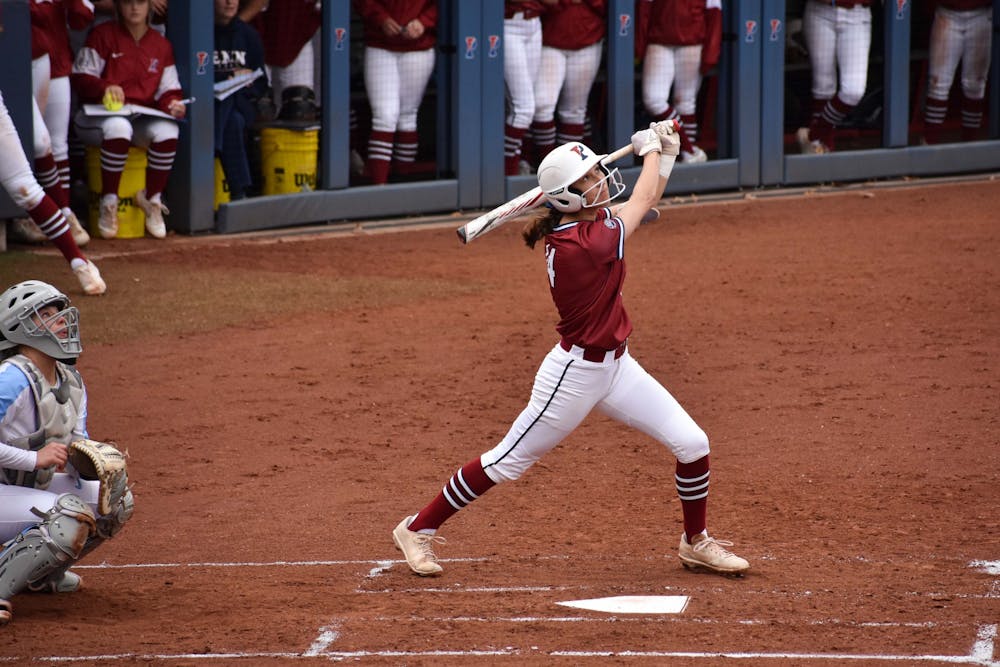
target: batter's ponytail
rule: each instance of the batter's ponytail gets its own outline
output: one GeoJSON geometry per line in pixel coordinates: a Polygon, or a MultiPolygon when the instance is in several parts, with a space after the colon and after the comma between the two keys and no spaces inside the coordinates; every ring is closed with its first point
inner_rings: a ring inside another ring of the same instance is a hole
{"type": "Polygon", "coordinates": [[[533,220],[526,224],[522,231],[522,236],[525,242],[528,247],[534,249],[537,241],[550,233],[560,220],[563,214],[554,208],[547,207],[544,211],[535,217],[533,220]]]}

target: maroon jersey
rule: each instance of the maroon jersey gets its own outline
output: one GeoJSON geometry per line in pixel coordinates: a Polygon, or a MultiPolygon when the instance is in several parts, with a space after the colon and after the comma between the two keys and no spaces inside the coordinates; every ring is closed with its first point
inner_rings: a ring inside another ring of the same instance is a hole
{"type": "Polygon", "coordinates": [[[505,0],[505,18],[513,18],[516,13],[521,13],[523,18],[528,19],[537,17],[543,14],[546,9],[545,5],[539,0],[505,0]]]}
{"type": "Polygon", "coordinates": [[[67,24],[75,30],[84,30],[94,19],[94,8],[90,0],[31,0],[30,13],[32,33],[32,58],[36,58],[45,53],[49,53],[51,78],[58,78],[70,75],[73,62],[73,56],[70,46],[67,24]]]}
{"type": "Polygon", "coordinates": [[[543,45],[553,48],[567,50],[577,50],[598,42],[605,37],[607,21],[607,0],[584,0],[580,3],[561,0],[557,7],[550,7],[542,17],[543,34],[543,45]]]}
{"type": "Polygon", "coordinates": [[[116,21],[109,21],[94,27],[78,54],[72,69],[72,83],[84,103],[99,103],[106,88],[111,85],[122,86],[127,102],[153,107],[169,113],[170,101],[181,99],[183,95],[176,68],[171,43],[152,27],[138,42],[116,21]]]}
{"type": "Polygon", "coordinates": [[[271,66],[288,67],[300,53],[304,45],[312,39],[321,24],[321,11],[316,0],[271,0],[267,8],[255,17],[252,24],[260,33],[265,53],[265,63],[271,66]]]}
{"type": "Polygon", "coordinates": [[[551,295],[560,316],[557,330],[565,340],[580,347],[613,350],[626,340],[633,328],[623,305],[621,291],[626,272],[623,254],[625,234],[622,220],[611,216],[610,208],[599,209],[596,220],[574,222],[558,225],[545,239],[545,251],[551,295]]]}
{"type": "Polygon", "coordinates": [[[709,0],[638,0],[636,8],[636,18],[637,22],[636,37],[644,46],[651,43],[670,46],[679,46],[703,44],[707,36],[707,6],[720,7],[720,3],[709,0]]]}
{"type": "Polygon", "coordinates": [[[363,20],[366,46],[392,51],[412,51],[425,50],[435,46],[438,11],[436,0],[354,0],[354,7],[363,20]],[[424,34],[415,40],[399,35],[392,36],[386,35],[382,28],[383,23],[389,18],[393,19],[400,27],[404,27],[415,18],[424,25],[424,34]]]}

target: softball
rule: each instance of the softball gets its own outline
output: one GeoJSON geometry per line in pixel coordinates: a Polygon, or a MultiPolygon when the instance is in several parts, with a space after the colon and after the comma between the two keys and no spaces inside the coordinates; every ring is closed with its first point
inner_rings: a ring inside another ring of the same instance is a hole
{"type": "Polygon", "coordinates": [[[111,96],[106,92],[102,100],[102,101],[105,108],[110,111],[116,111],[121,110],[123,106],[122,102],[113,100],[111,96]]]}

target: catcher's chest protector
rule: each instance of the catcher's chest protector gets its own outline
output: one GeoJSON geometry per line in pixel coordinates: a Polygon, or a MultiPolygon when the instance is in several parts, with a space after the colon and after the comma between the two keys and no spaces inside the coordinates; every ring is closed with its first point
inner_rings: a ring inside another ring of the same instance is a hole
{"type": "MultiPolygon", "coordinates": [[[[33,363],[24,355],[16,355],[6,360],[22,370],[29,379],[35,402],[39,428],[34,433],[12,440],[9,444],[25,449],[38,450],[46,444],[55,441],[69,445],[83,399],[82,379],[77,371],[61,363],[56,363],[56,370],[60,380],[58,388],[53,388],[33,363]]],[[[46,489],[54,471],[50,468],[32,471],[3,470],[8,484],[46,489]]]]}

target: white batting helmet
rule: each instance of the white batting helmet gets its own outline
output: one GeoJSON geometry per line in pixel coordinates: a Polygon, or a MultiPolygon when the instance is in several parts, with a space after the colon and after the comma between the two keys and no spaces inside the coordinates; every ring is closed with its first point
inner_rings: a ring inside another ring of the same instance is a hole
{"type": "Polygon", "coordinates": [[[70,306],[69,298],[51,285],[40,281],[30,280],[12,286],[0,295],[0,351],[11,349],[23,345],[34,348],[56,359],[65,360],[76,359],[83,350],[79,332],[79,314],[77,308],[70,306]],[[59,307],[59,312],[46,318],[39,311],[50,304],[59,307]],[[65,321],[57,329],[51,327],[61,319],[65,321]]]}
{"type": "Polygon", "coordinates": [[[578,211],[587,206],[598,206],[608,203],[626,190],[617,168],[610,169],[602,162],[608,154],[598,154],[580,142],[570,142],[553,149],[542,161],[537,170],[538,183],[550,204],[558,210],[569,213],[578,211]],[[604,178],[582,193],[571,186],[598,165],[604,174],[604,178]],[[608,186],[608,197],[602,200],[588,203],[586,199],[587,194],[605,182],[608,186]]]}

